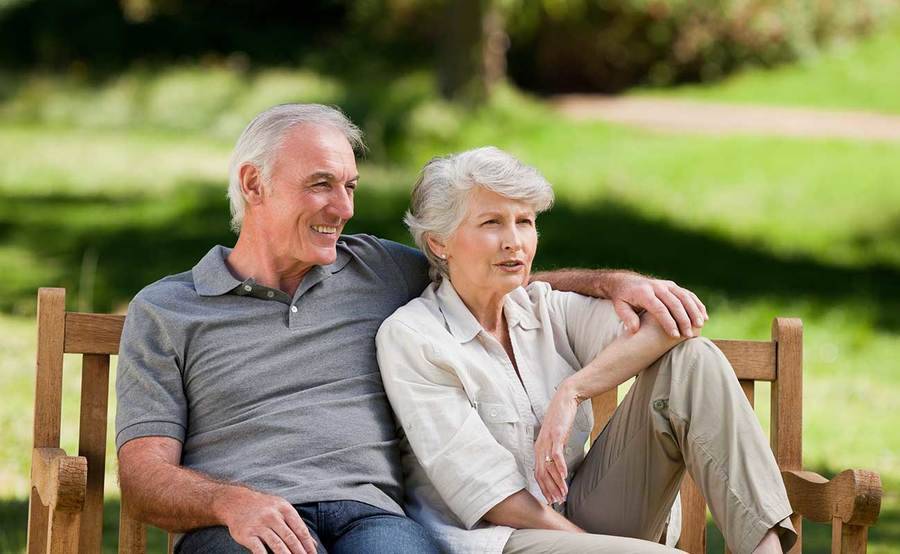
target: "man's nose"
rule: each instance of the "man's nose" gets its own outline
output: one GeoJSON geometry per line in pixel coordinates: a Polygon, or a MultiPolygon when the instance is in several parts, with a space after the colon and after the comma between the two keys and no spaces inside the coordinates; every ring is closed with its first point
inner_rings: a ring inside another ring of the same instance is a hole
{"type": "Polygon", "coordinates": [[[348,189],[344,187],[337,187],[331,202],[330,203],[330,207],[333,214],[345,221],[351,219],[354,213],[353,193],[348,189]]]}

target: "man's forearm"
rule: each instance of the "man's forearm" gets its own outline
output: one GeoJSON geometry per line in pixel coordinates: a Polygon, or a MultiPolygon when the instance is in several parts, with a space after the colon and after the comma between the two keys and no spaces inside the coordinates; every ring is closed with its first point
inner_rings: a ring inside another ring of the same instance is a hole
{"type": "Polygon", "coordinates": [[[217,508],[226,498],[239,492],[240,487],[216,481],[205,475],[167,462],[158,462],[144,465],[139,475],[120,475],[120,483],[129,500],[130,506],[140,520],[171,532],[183,532],[202,527],[225,525],[217,508]]]}
{"type": "Polygon", "coordinates": [[[576,269],[569,268],[550,271],[537,272],[531,277],[531,281],[540,281],[547,282],[554,290],[579,293],[583,295],[609,299],[616,280],[624,276],[638,276],[639,274],[628,270],[586,269],[576,269]]]}

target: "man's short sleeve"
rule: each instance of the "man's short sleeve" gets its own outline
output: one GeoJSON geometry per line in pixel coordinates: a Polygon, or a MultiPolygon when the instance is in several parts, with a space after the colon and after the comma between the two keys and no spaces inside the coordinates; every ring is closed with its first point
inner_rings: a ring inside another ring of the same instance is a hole
{"type": "Polygon", "coordinates": [[[410,299],[418,297],[431,282],[428,273],[429,264],[425,256],[418,250],[399,243],[384,239],[378,239],[391,257],[407,285],[410,299]]]}
{"type": "Polygon", "coordinates": [[[173,327],[165,322],[165,310],[144,299],[140,294],[130,304],[120,344],[116,384],[117,404],[116,427],[116,449],[133,439],[148,436],[165,436],[184,442],[187,423],[187,403],[184,392],[180,359],[170,337],[173,327]]]}

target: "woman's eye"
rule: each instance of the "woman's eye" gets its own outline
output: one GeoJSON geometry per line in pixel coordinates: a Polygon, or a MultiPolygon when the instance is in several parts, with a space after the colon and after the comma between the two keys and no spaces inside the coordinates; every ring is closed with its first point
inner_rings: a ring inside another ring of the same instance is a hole
{"type": "Polygon", "coordinates": [[[532,219],[521,219],[520,221],[519,219],[519,224],[525,224],[523,225],[533,226],[534,222],[532,219]]]}
{"type": "Polygon", "coordinates": [[[483,225],[496,224],[498,223],[498,220],[494,219],[490,219],[483,222],[483,225]]]}

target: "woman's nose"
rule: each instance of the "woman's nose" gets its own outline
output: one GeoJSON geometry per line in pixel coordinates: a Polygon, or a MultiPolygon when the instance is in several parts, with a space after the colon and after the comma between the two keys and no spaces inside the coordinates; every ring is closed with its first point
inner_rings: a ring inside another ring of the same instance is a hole
{"type": "Polygon", "coordinates": [[[509,251],[515,251],[521,248],[522,243],[520,233],[516,230],[515,226],[511,226],[504,235],[504,239],[502,243],[502,249],[509,251]]]}

